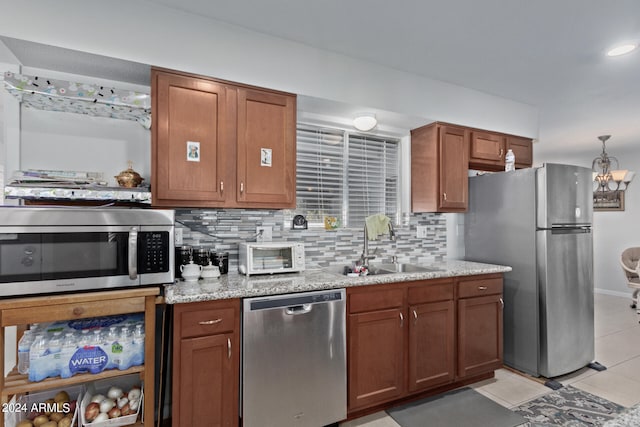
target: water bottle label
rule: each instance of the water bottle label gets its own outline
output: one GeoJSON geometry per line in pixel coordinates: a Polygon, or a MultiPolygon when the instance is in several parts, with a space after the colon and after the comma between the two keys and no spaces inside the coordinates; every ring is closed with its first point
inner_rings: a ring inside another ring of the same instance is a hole
{"type": "Polygon", "coordinates": [[[83,372],[99,373],[104,370],[108,362],[108,356],[102,348],[98,346],[86,346],[81,348],[80,348],[74,353],[69,362],[69,368],[72,374],[83,372]]]}

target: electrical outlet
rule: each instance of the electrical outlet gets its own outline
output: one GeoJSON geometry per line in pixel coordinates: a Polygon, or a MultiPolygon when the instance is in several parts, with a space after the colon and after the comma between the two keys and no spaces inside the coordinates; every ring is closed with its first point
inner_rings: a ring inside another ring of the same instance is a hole
{"type": "Polygon", "coordinates": [[[256,233],[260,233],[262,230],[262,234],[258,234],[256,241],[259,242],[271,242],[272,240],[272,227],[260,226],[261,227],[256,227],[256,233]]]}
{"type": "Polygon", "coordinates": [[[417,226],[416,237],[419,238],[427,238],[427,226],[417,226]]]}
{"type": "Polygon", "coordinates": [[[176,246],[179,246],[183,244],[183,229],[179,227],[175,227],[174,230],[174,242],[176,246]]]}

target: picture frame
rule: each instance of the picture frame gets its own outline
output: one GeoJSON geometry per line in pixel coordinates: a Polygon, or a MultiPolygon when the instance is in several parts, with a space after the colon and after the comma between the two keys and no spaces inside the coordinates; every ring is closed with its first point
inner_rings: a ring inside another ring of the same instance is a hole
{"type": "Polygon", "coordinates": [[[625,200],[624,191],[611,191],[603,192],[597,191],[593,193],[593,208],[594,212],[601,211],[625,211],[625,200]]]}

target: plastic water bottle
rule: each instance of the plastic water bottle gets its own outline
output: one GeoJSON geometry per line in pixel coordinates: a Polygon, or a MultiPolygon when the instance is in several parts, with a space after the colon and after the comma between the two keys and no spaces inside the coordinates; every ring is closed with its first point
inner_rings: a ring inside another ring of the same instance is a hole
{"type": "Polygon", "coordinates": [[[47,377],[47,366],[48,344],[47,340],[44,334],[37,334],[30,348],[29,357],[29,381],[41,381],[47,377]]]}
{"type": "Polygon", "coordinates": [[[508,150],[505,157],[505,171],[513,171],[515,168],[515,156],[512,150],[513,149],[508,149],[508,150]]]}
{"type": "Polygon", "coordinates": [[[60,371],[60,376],[63,378],[70,378],[73,374],[70,368],[70,361],[72,357],[78,348],[76,338],[72,332],[66,333],[62,343],[60,363],[59,369],[60,371]]]}
{"type": "Polygon", "coordinates": [[[29,360],[30,348],[35,338],[31,330],[26,330],[21,338],[18,343],[18,372],[22,374],[27,374],[29,371],[29,360]]]}
{"type": "Polygon", "coordinates": [[[122,347],[121,356],[118,365],[118,369],[123,370],[129,369],[131,366],[132,337],[131,332],[127,326],[123,326],[119,338],[119,343],[122,347]]]}
{"type": "Polygon", "coordinates": [[[48,369],[47,376],[56,376],[60,374],[60,366],[62,343],[62,332],[55,332],[49,341],[48,346],[48,361],[47,365],[48,369]]]}
{"type": "Polygon", "coordinates": [[[145,341],[144,324],[136,324],[135,329],[133,334],[132,349],[131,365],[133,366],[142,365],[144,362],[144,351],[145,341]]]}
{"type": "Polygon", "coordinates": [[[105,369],[110,369],[117,368],[119,359],[121,354],[120,347],[118,340],[118,336],[117,327],[111,326],[107,332],[105,336],[104,343],[104,348],[108,356],[109,361],[105,369]]]}

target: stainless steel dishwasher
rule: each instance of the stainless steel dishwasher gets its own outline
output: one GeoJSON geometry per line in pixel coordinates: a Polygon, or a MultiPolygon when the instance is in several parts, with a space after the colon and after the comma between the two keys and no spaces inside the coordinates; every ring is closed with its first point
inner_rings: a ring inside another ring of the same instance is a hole
{"type": "Polygon", "coordinates": [[[345,419],[347,410],[345,289],[340,289],[244,299],[243,305],[242,362],[242,414],[244,427],[320,427],[345,419]]]}

